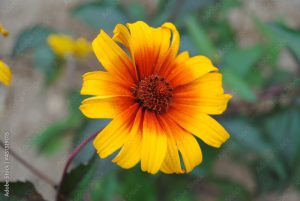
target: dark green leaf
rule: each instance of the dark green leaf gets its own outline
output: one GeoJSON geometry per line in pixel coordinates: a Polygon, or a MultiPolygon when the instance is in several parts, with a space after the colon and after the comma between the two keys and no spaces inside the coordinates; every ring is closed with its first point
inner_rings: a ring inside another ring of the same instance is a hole
{"type": "Polygon", "coordinates": [[[206,32],[205,31],[193,16],[189,16],[185,18],[185,23],[187,30],[196,46],[198,50],[201,54],[209,57],[213,59],[217,58],[216,57],[216,50],[206,32]]]}
{"type": "Polygon", "coordinates": [[[41,45],[35,48],[33,58],[34,58],[35,66],[45,77],[47,86],[48,85],[51,84],[58,76],[62,69],[62,62],[61,58],[56,57],[53,53],[51,49],[46,45],[41,45]]]}
{"type": "Polygon", "coordinates": [[[121,181],[118,181],[118,180],[115,173],[111,173],[109,174],[104,176],[98,179],[93,181],[93,187],[91,191],[91,200],[94,201],[104,200],[107,201],[111,201],[115,200],[115,198],[118,192],[120,186],[119,186],[121,181]]]}
{"type": "Polygon", "coordinates": [[[139,167],[129,170],[123,170],[123,173],[120,181],[122,181],[120,189],[121,189],[121,194],[123,198],[123,199],[128,200],[137,201],[141,200],[148,201],[153,201],[158,200],[157,195],[156,186],[154,182],[156,177],[142,172],[141,171],[139,167]]]}
{"type": "Polygon", "coordinates": [[[224,55],[222,64],[223,68],[229,68],[233,71],[238,75],[240,76],[244,76],[248,74],[255,66],[255,65],[261,57],[263,52],[263,47],[259,45],[257,45],[247,48],[240,48],[236,47],[231,49],[228,53],[224,55]]]}
{"type": "Polygon", "coordinates": [[[281,50],[283,46],[283,44],[280,39],[280,38],[277,37],[271,27],[264,23],[265,22],[260,21],[260,19],[254,16],[252,18],[257,28],[261,33],[263,35],[266,42],[266,44],[264,44],[265,50],[263,60],[262,62],[265,64],[269,64],[271,66],[276,66],[279,56],[281,50]]]}
{"type": "Polygon", "coordinates": [[[7,191],[5,190],[7,185],[5,182],[1,182],[0,185],[2,189],[1,192],[0,197],[0,201],[4,201],[8,200],[13,201],[44,201],[44,199],[36,190],[32,183],[28,182],[13,182],[9,181],[9,186],[6,188],[10,190],[7,191]],[[9,198],[6,196],[5,195],[8,191],[9,198]]]}
{"type": "Polygon", "coordinates": [[[298,31],[294,30],[282,25],[278,24],[272,24],[271,27],[274,33],[280,41],[282,43],[290,49],[297,59],[299,63],[300,61],[300,31],[298,31]]]}
{"type": "Polygon", "coordinates": [[[93,3],[88,3],[80,5],[76,7],[72,10],[72,14],[80,19],[89,25],[97,30],[102,29],[106,30],[107,31],[112,31],[117,24],[119,23],[123,23],[128,22],[128,19],[121,9],[118,6],[102,2],[91,2],[93,3]]]}
{"type": "Polygon", "coordinates": [[[75,168],[68,173],[63,184],[60,192],[60,196],[66,200],[71,200],[75,201],[79,200],[79,201],[83,200],[84,195],[90,186],[93,176],[95,173],[98,163],[98,159],[97,161],[98,156],[94,155],[94,157],[90,160],[88,164],[84,165],[80,165],[75,168]]]}
{"type": "Polygon", "coordinates": [[[141,20],[145,21],[147,16],[147,12],[148,12],[145,7],[145,5],[144,7],[141,3],[135,2],[134,2],[130,3],[130,4],[126,6],[127,11],[132,21],[136,21],[141,20]]]}
{"type": "Polygon", "coordinates": [[[223,76],[223,80],[226,86],[227,86],[243,99],[249,102],[255,102],[257,98],[256,97],[249,84],[239,75],[230,69],[226,68],[222,68],[223,76]]]}
{"type": "Polygon", "coordinates": [[[245,119],[241,117],[237,118],[233,118],[225,120],[222,122],[225,127],[231,135],[234,140],[238,141],[238,142],[240,146],[254,152],[263,157],[267,154],[271,147],[263,137],[263,136],[260,130],[255,127],[255,126],[245,119]]]}
{"type": "Polygon", "coordinates": [[[274,146],[274,149],[282,156],[282,160],[286,161],[290,168],[294,167],[298,162],[300,155],[300,137],[299,133],[300,129],[300,113],[298,109],[294,108],[290,108],[285,110],[280,111],[266,118],[266,125],[265,123],[267,133],[271,140],[274,146]]]}
{"type": "MultiPolygon", "coordinates": [[[[92,135],[94,133],[105,127],[110,121],[111,120],[105,119],[100,119],[102,120],[94,119],[89,119],[87,123],[85,124],[84,124],[83,128],[77,130],[76,133],[77,133],[75,138],[74,139],[74,143],[75,147],[85,139],[92,135]]],[[[74,162],[75,164],[86,163],[92,156],[95,149],[92,144],[93,143],[90,143],[83,148],[74,160],[74,162]]]]}
{"type": "Polygon", "coordinates": [[[62,139],[68,132],[72,131],[72,129],[79,127],[83,117],[79,109],[80,101],[81,103],[82,97],[78,94],[80,93],[71,93],[69,97],[68,96],[69,104],[69,112],[68,116],[64,119],[58,121],[51,124],[44,130],[40,133],[36,135],[36,136],[33,140],[34,145],[36,146],[39,152],[46,155],[50,155],[58,151],[62,146],[64,142],[62,139]]]}
{"type": "Polygon", "coordinates": [[[13,56],[18,56],[22,54],[30,49],[34,48],[44,43],[45,45],[46,41],[46,40],[49,34],[53,33],[53,29],[52,31],[50,28],[38,25],[39,26],[36,26],[26,29],[19,34],[19,36],[18,36],[12,52],[13,56]]]}
{"type": "Polygon", "coordinates": [[[216,186],[219,191],[218,201],[238,200],[249,201],[251,200],[250,194],[246,189],[245,187],[238,183],[236,183],[227,179],[217,178],[212,178],[210,182],[216,186]]]}
{"type": "Polygon", "coordinates": [[[69,124],[67,120],[63,120],[65,121],[59,121],[49,125],[47,128],[40,133],[35,136],[33,140],[33,144],[36,146],[39,153],[47,155],[50,155],[56,152],[61,148],[64,143],[64,140],[62,140],[63,135],[67,132],[69,128],[69,124]]]}

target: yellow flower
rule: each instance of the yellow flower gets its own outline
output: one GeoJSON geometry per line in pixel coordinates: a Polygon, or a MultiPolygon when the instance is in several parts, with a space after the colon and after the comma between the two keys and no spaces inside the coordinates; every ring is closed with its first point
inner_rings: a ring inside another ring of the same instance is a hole
{"type": "Polygon", "coordinates": [[[83,38],[80,38],[76,40],[69,36],[61,34],[53,34],[48,36],[48,43],[54,53],[62,57],[64,57],[68,55],[72,55],[79,58],[83,57],[90,53],[92,50],[91,45],[88,41],[83,38]]]}
{"type": "Polygon", "coordinates": [[[1,23],[0,24],[0,34],[4,36],[5,37],[9,36],[9,33],[1,23]]]}
{"type": "Polygon", "coordinates": [[[216,115],[224,112],[231,95],[225,94],[222,85],[222,76],[217,69],[207,57],[201,55],[190,57],[187,51],[178,54],[180,36],[174,25],[170,23],[166,23],[157,28],[150,27],[142,21],[134,23],[125,25],[119,24],[115,27],[113,39],[102,30],[92,43],[93,49],[99,61],[107,71],[98,71],[86,73],[83,77],[83,83],[81,94],[94,96],[83,101],[80,108],[84,115],[90,118],[110,118],[114,119],[96,136],[93,144],[101,158],[105,158],[120,149],[113,161],[123,168],[130,168],[141,162],[141,170],[154,174],[160,171],[167,173],[182,173],[189,172],[202,162],[202,153],[199,145],[195,137],[199,138],[208,145],[218,148],[230,137],[223,127],[209,115],[216,115]],[[126,47],[130,55],[125,52],[116,42],[126,47]],[[181,162],[179,153],[181,154],[183,165],[181,162]]]}
{"type": "Polygon", "coordinates": [[[4,62],[0,60],[0,82],[4,84],[5,86],[9,86],[11,84],[12,76],[10,69],[4,62]]]}
{"type": "Polygon", "coordinates": [[[84,57],[89,54],[92,50],[92,48],[90,42],[89,42],[83,38],[79,38],[75,41],[74,46],[74,55],[77,57],[84,57]]]}

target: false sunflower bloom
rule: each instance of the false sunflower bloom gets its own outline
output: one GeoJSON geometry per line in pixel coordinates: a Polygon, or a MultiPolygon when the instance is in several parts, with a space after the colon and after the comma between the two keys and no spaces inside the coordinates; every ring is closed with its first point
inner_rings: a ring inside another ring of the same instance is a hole
{"type": "Polygon", "coordinates": [[[135,23],[125,25],[119,24],[115,27],[113,38],[109,37],[102,29],[91,45],[97,57],[106,70],[86,73],[83,77],[83,86],[80,93],[93,96],[82,101],[80,108],[84,115],[90,118],[110,118],[114,119],[96,136],[93,143],[100,157],[104,158],[119,150],[113,161],[123,168],[130,168],[141,162],[141,170],[154,174],[160,171],[167,173],[182,173],[189,172],[202,162],[202,153],[199,145],[195,137],[199,138],[208,145],[219,148],[230,136],[221,125],[210,116],[223,113],[231,96],[224,93],[222,86],[222,76],[217,69],[207,57],[201,55],[192,57],[186,51],[178,54],[180,36],[174,25],[170,23],[166,23],[157,28],[150,27],[146,23],[139,21],[135,23]]]}

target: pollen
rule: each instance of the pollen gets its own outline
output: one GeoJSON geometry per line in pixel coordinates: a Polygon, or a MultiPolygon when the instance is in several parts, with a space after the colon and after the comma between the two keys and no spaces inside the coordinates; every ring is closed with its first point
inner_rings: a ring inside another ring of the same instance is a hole
{"type": "Polygon", "coordinates": [[[155,113],[161,114],[167,112],[171,103],[172,99],[172,93],[173,89],[170,83],[166,81],[166,79],[165,78],[155,74],[148,76],[141,80],[136,87],[132,87],[131,90],[133,94],[135,97],[136,102],[137,102],[144,108],[150,111],[157,112],[155,113]]]}

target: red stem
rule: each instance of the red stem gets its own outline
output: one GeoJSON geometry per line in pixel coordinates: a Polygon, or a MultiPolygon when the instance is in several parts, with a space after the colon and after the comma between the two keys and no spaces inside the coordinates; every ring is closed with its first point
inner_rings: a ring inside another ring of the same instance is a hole
{"type": "Polygon", "coordinates": [[[92,140],[98,135],[101,130],[96,132],[90,136],[78,145],[75,149],[71,154],[68,159],[63,171],[62,177],[60,182],[58,186],[58,188],[56,200],[59,201],[64,200],[61,197],[60,192],[61,194],[61,188],[64,182],[65,178],[67,174],[68,169],[71,164],[71,163],[73,160],[77,155],[86,145],[88,143],[92,140]]]}

